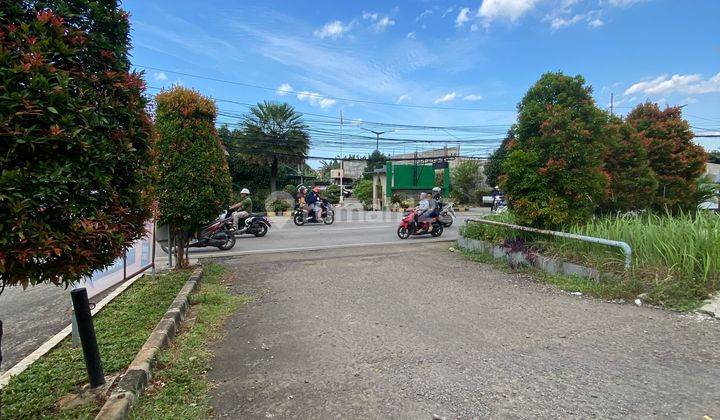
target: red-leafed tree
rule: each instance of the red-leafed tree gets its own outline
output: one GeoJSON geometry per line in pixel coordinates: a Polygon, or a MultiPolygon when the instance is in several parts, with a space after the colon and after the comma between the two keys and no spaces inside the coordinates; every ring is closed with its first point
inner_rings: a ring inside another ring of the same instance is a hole
{"type": "Polygon", "coordinates": [[[518,106],[518,122],[514,128],[516,139],[507,145],[508,155],[503,162],[500,184],[509,199],[511,209],[520,223],[536,226],[554,227],[586,221],[603,201],[609,176],[603,170],[603,145],[606,121],[606,116],[596,105],[591,95],[592,90],[580,75],[573,77],[558,73],[546,73],[531,87],[518,106]]]}
{"type": "Polygon", "coordinates": [[[701,147],[692,142],[693,136],[689,123],[683,119],[680,107],[668,107],[662,110],[656,104],[648,102],[639,105],[629,113],[625,122],[644,137],[644,141],[650,166],[657,176],[658,184],[654,200],[654,205],[656,209],[664,211],[692,210],[697,208],[697,181],[705,171],[707,155],[701,147]]]}
{"type": "Polygon", "coordinates": [[[632,127],[616,117],[611,117],[606,130],[604,146],[605,150],[604,163],[605,170],[609,177],[606,198],[601,207],[603,212],[624,212],[651,208],[654,202],[658,184],[655,173],[650,167],[648,161],[648,155],[645,145],[645,138],[632,127]]]}
{"type": "Polygon", "coordinates": [[[67,286],[79,279],[111,264],[144,233],[144,223],[150,217],[148,187],[152,180],[151,159],[152,124],[145,110],[147,102],[143,95],[145,86],[141,75],[130,71],[128,15],[113,0],[20,1],[2,1],[0,19],[0,229],[0,286],[19,284],[24,286],[44,282],[67,286]]]}

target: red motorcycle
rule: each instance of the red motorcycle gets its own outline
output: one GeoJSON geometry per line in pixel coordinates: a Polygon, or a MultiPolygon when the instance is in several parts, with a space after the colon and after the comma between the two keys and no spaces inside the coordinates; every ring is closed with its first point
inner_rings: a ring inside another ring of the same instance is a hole
{"type": "Polygon", "coordinates": [[[434,217],[428,222],[415,222],[415,213],[411,211],[406,214],[397,230],[397,234],[400,239],[406,239],[413,235],[417,235],[430,234],[434,237],[438,237],[442,235],[443,231],[443,224],[438,219],[438,217],[434,217]],[[429,231],[431,224],[433,228],[432,231],[429,231]]]}

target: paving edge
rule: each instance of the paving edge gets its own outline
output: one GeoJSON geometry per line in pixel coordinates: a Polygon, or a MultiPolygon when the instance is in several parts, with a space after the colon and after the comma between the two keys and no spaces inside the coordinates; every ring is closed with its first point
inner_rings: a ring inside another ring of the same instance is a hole
{"type": "Polygon", "coordinates": [[[123,420],[128,418],[133,405],[142,394],[151,377],[151,370],[153,362],[161,351],[169,346],[187,312],[189,305],[189,297],[197,288],[203,274],[202,266],[195,269],[152,332],[124,373],[119,378],[117,384],[97,415],[95,419],[102,419],[123,420]]]}
{"type": "Polygon", "coordinates": [[[710,316],[716,318],[720,319],[720,291],[711,298],[705,301],[701,307],[696,311],[710,316]]]}

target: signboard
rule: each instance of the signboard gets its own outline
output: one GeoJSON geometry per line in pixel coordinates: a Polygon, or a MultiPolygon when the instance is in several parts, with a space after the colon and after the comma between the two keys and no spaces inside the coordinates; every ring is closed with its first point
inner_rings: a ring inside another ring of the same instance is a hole
{"type": "Polygon", "coordinates": [[[113,265],[103,270],[98,270],[94,272],[90,278],[83,281],[77,286],[86,288],[90,298],[115,285],[131,277],[142,270],[153,266],[154,226],[154,222],[150,221],[145,226],[147,232],[145,236],[134,243],[132,247],[127,251],[124,258],[118,258],[113,265]]]}

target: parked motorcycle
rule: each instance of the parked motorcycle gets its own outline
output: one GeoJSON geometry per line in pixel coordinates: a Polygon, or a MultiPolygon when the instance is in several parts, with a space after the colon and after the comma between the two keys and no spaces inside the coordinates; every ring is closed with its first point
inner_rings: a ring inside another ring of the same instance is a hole
{"type": "MultiPolygon", "coordinates": [[[[221,250],[228,250],[233,248],[236,241],[235,237],[230,231],[229,226],[232,226],[232,218],[220,217],[208,226],[201,228],[200,232],[191,238],[187,248],[198,248],[210,246],[215,247],[221,250]]],[[[160,243],[161,249],[166,253],[174,252],[175,245],[170,249],[167,242],[160,243]]]]}
{"type": "Polygon", "coordinates": [[[329,225],[333,223],[335,217],[334,208],[332,204],[326,200],[321,200],[321,220],[316,220],[315,212],[309,210],[307,220],[305,217],[305,213],[301,208],[296,205],[293,215],[293,222],[298,226],[304,225],[306,223],[323,223],[329,225]]]}
{"type": "Polygon", "coordinates": [[[456,217],[457,217],[454,211],[454,203],[449,203],[447,204],[442,204],[439,216],[440,221],[445,228],[450,227],[453,223],[456,217]]]}
{"type": "Polygon", "coordinates": [[[415,212],[408,212],[402,220],[397,230],[397,234],[400,239],[406,239],[413,235],[417,235],[430,234],[434,237],[438,237],[442,235],[444,228],[438,217],[431,219],[431,221],[422,223],[418,222],[417,225],[414,220],[415,212]],[[434,230],[429,231],[430,224],[434,230]]]}

